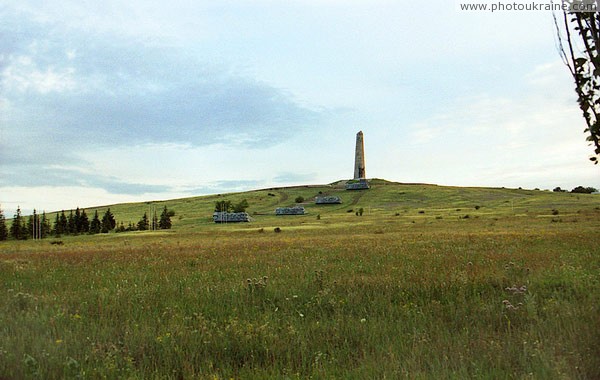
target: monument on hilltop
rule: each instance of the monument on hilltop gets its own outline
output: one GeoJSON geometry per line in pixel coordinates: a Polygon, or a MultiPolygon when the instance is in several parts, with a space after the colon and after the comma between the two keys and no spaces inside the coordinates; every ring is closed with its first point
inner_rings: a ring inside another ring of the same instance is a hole
{"type": "Polygon", "coordinates": [[[346,184],[346,190],[356,190],[369,189],[369,185],[366,176],[366,170],[364,150],[364,139],[363,132],[359,131],[356,136],[355,160],[354,171],[354,175],[353,180],[348,181],[346,184]]]}
{"type": "Polygon", "coordinates": [[[366,177],[365,159],[364,152],[364,139],[363,132],[359,131],[356,136],[355,160],[354,173],[354,179],[356,180],[361,179],[365,179],[366,177]]]}

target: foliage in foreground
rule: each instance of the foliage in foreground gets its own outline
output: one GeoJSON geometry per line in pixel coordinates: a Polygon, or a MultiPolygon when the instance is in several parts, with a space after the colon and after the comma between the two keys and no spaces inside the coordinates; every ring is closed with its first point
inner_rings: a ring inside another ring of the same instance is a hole
{"type": "Polygon", "coordinates": [[[284,229],[281,234],[259,233],[254,229],[237,230],[223,229],[202,233],[158,236],[110,235],[99,241],[97,237],[71,237],[60,246],[30,242],[11,242],[0,256],[0,290],[5,301],[0,306],[0,377],[15,378],[213,378],[415,378],[424,377],[449,378],[600,378],[600,323],[598,317],[600,301],[598,215],[597,210],[579,216],[578,222],[552,223],[547,219],[467,219],[402,225],[395,216],[366,227],[299,230],[284,229]]]}

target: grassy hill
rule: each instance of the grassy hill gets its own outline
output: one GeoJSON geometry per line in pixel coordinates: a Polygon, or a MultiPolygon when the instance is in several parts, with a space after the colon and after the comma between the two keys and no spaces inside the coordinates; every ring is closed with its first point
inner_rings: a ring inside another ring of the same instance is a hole
{"type": "MultiPolygon", "coordinates": [[[[153,206],[159,215],[165,205],[176,212],[173,222],[173,231],[192,231],[204,226],[213,226],[212,218],[215,202],[222,200],[230,200],[234,203],[246,199],[250,206],[247,211],[254,218],[253,222],[240,228],[269,227],[273,224],[306,228],[322,226],[326,221],[344,224],[355,224],[359,222],[355,214],[360,208],[364,209],[363,224],[367,218],[376,224],[391,218],[398,218],[406,224],[465,218],[533,217],[560,220],[595,210],[600,204],[600,195],[558,193],[546,191],[498,188],[460,187],[439,186],[428,184],[408,184],[392,182],[380,179],[372,179],[370,190],[348,191],[344,188],[345,180],[326,185],[317,185],[273,188],[236,193],[212,195],[161,201],[119,204],[85,209],[90,219],[96,209],[101,215],[109,206],[118,222],[135,224],[145,212],[150,212],[153,206]],[[306,208],[307,216],[275,216],[275,208],[295,205],[295,199],[300,196],[306,200],[300,204],[306,208]],[[344,203],[337,205],[315,205],[314,198],[320,195],[339,196],[344,203]],[[322,218],[317,222],[316,215],[322,218]]],[[[50,219],[54,220],[55,214],[50,214],[50,219]]]]}

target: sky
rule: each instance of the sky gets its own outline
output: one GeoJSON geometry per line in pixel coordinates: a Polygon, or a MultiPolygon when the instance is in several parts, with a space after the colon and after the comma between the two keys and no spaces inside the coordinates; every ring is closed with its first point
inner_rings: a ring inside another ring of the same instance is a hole
{"type": "Polygon", "coordinates": [[[449,0],[421,2],[378,0],[255,0],[173,1],[0,0],[0,207],[9,219],[18,206],[26,214],[35,209],[50,211],[137,201],[157,200],[294,185],[329,183],[353,177],[355,133],[364,132],[367,177],[408,183],[421,182],[441,185],[572,189],[578,185],[600,187],[600,167],[588,161],[594,150],[587,144],[571,77],[558,54],[551,11],[465,12],[449,0]]]}

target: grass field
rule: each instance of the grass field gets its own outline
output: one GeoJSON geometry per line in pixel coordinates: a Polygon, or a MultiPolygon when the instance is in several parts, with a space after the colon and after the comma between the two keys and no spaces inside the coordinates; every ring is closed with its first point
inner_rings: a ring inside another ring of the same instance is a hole
{"type": "MultiPolygon", "coordinates": [[[[369,191],[347,192],[339,185],[277,189],[152,203],[175,210],[173,231],[139,232],[0,243],[0,378],[218,379],[323,378],[360,379],[390,378],[479,378],[594,379],[600,376],[600,196],[511,189],[464,188],[399,184],[378,180],[369,191]],[[219,199],[240,200],[246,198],[253,223],[216,225],[210,221],[214,202],[219,199]],[[275,217],[274,207],[292,205],[299,194],[306,199],[307,216],[275,217]],[[318,193],[342,196],[343,205],[317,206],[309,202],[318,193]],[[358,208],[364,208],[363,217],[354,215],[358,208]]],[[[136,222],[150,204],[111,205],[117,221],[136,222]]]]}

